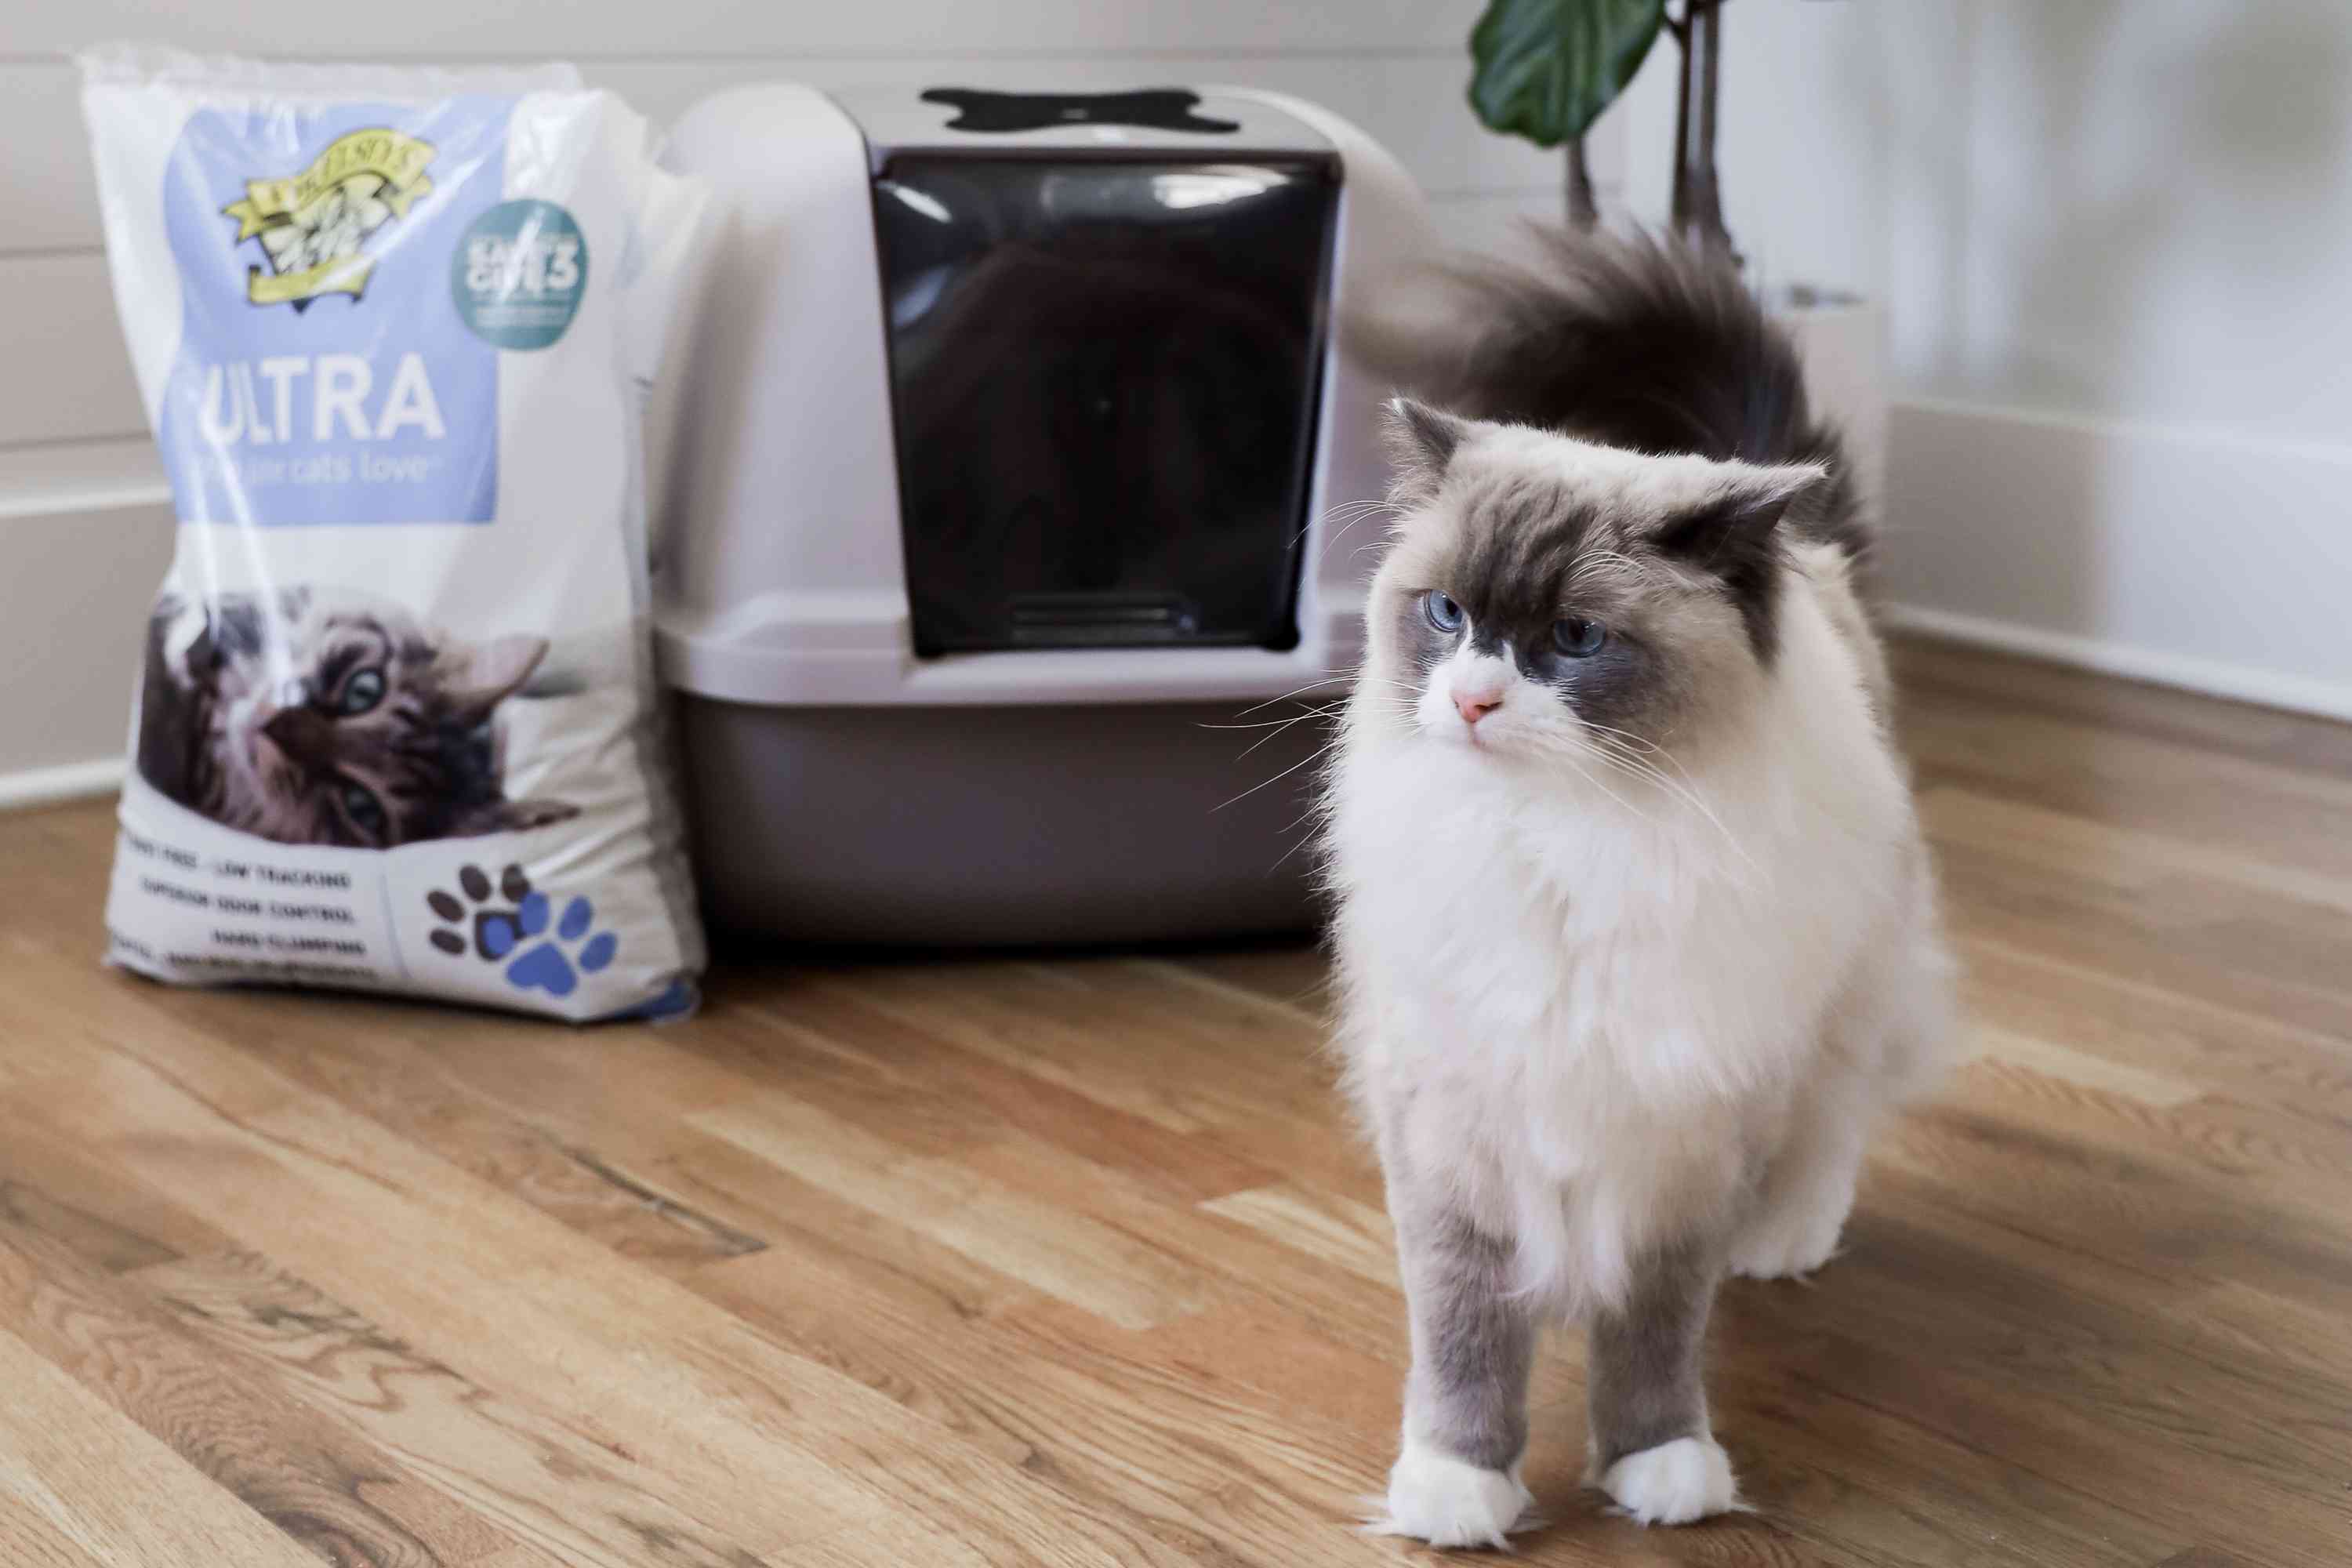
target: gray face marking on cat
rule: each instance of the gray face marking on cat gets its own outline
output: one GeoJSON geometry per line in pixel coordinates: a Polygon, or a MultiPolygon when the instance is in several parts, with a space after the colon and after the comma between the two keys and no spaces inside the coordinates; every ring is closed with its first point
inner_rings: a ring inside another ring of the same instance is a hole
{"type": "Polygon", "coordinates": [[[1671,668],[1655,657],[1643,635],[1659,617],[1635,589],[1647,544],[1618,520],[1577,499],[1549,476],[1506,471],[1465,489],[1459,500],[1461,530],[1444,574],[1449,591],[1470,614],[1472,645],[1478,652],[1508,658],[1524,675],[1548,688],[1576,717],[1598,728],[1649,736],[1672,730],[1681,693],[1671,668]],[[1561,653],[1554,643],[1554,625],[1569,617],[1598,622],[1607,633],[1598,654],[1579,658],[1561,653]]]}
{"type": "Polygon", "coordinates": [[[1588,1397],[1592,1459],[1596,1475],[1623,1457],[1676,1439],[1708,1432],[1702,1370],[1704,1334],[1720,1273],[1715,1247],[1694,1239],[1664,1249],[1638,1262],[1631,1291],[1621,1306],[1597,1314],[1591,1323],[1588,1360],[1588,1397]]]}
{"type": "Polygon", "coordinates": [[[1467,495],[1458,573],[1479,651],[1508,657],[1522,674],[1548,688],[1581,721],[1618,731],[1660,733],[1673,728],[1679,690],[1642,638],[1646,616],[1612,559],[1643,552],[1620,521],[1575,499],[1551,479],[1513,473],[1467,495]],[[1600,652],[1580,658],[1560,653],[1551,631],[1563,617],[1599,623],[1605,631],[1600,652]]]}
{"type": "Polygon", "coordinates": [[[1702,706],[1747,689],[1771,668],[1778,648],[1780,600],[1792,565],[1779,538],[1779,520],[1791,499],[1821,480],[1817,468],[1765,468],[1693,457],[1653,457],[1601,447],[1538,431],[1454,419],[1445,428],[1456,434],[1433,482],[1425,469],[1398,491],[1410,510],[1375,582],[1374,665],[1426,686],[1436,666],[1467,641],[1473,653],[1503,658],[1581,725],[1530,742],[1547,745],[1628,745],[1639,752],[1685,737],[1702,706]],[[1452,636],[1418,616],[1420,595],[1441,590],[1463,607],[1468,628],[1452,636]],[[1600,628],[1589,642],[1577,628],[1600,628]]]}
{"type": "Polygon", "coordinates": [[[510,830],[566,819],[577,810],[565,803],[506,800],[492,720],[497,706],[518,690],[547,651],[544,638],[513,637],[474,645],[435,639],[398,607],[299,587],[272,596],[230,595],[200,606],[167,595],[152,619],[139,742],[139,771],[161,793],[226,826],[279,842],[382,848],[412,842],[510,830]]]}

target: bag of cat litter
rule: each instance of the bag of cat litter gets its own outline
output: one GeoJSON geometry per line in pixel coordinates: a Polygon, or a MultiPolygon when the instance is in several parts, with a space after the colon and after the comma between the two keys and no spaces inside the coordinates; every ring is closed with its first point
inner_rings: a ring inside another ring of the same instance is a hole
{"type": "Polygon", "coordinates": [[[702,957],[650,661],[641,415],[704,201],[701,189],[656,168],[644,120],[565,67],[475,72],[265,65],[112,47],[83,57],[84,91],[117,304],[179,517],[176,555],[148,626],[108,916],[110,962],[173,983],[260,981],[404,992],[590,1019],[688,1012],[702,957]]]}

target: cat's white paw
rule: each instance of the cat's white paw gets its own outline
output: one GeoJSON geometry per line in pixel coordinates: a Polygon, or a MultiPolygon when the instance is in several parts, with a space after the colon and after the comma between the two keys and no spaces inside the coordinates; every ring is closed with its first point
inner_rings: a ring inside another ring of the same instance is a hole
{"type": "Polygon", "coordinates": [[[1367,1532],[1411,1537],[1438,1547],[1482,1546],[1507,1550],[1508,1533],[1522,1523],[1534,1500],[1515,1472],[1485,1469],[1409,1439],[1391,1473],[1384,1510],[1366,1524],[1367,1532]]]}
{"type": "Polygon", "coordinates": [[[1709,1437],[1684,1437],[1623,1457],[1609,1468],[1600,1485],[1624,1513],[1643,1524],[1682,1524],[1729,1510],[1738,1506],[1737,1489],[1726,1451],[1709,1437]]]}
{"type": "Polygon", "coordinates": [[[1757,1215],[1736,1236],[1727,1258],[1727,1267],[1734,1275],[1760,1279],[1794,1279],[1811,1275],[1833,1257],[1852,1200],[1847,1198],[1832,1206],[1825,1204],[1812,1210],[1781,1209],[1757,1215]]]}

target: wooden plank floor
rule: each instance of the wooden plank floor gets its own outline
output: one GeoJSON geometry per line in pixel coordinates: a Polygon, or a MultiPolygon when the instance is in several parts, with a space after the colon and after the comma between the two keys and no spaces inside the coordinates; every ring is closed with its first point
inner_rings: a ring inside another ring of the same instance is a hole
{"type": "MultiPolygon", "coordinates": [[[[1343,1131],[1318,1050],[1318,960],[1305,951],[723,970],[694,1024],[588,1032],[360,1000],[165,992],[93,963],[110,821],[90,805],[0,818],[0,1554],[8,1568],[338,1564],[748,1568],[752,1564],[1375,1563],[1427,1553],[1348,1529],[1389,1458],[1403,1336],[1375,1172],[1343,1131]]],[[[1965,957],[1976,1059],[1880,1148],[1843,1257],[1813,1285],[1729,1287],[1712,1339],[1716,1418],[1759,1511],[1681,1532],[1642,1532],[1580,1493],[1580,1369],[1573,1342],[1546,1356],[1528,1478],[1556,1521],[1526,1543],[1532,1563],[2289,1565],[2352,1563],[2352,731],[1973,656],[1906,649],[1907,728],[1965,957]]]]}

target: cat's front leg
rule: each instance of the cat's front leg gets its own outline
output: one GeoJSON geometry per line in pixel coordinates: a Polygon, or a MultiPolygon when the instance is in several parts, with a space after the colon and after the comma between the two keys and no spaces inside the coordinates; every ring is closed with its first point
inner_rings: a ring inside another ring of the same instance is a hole
{"type": "Polygon", "coordinates": [[[1595,1316],[1591,1326],[1588,1374],[1591,1469],[1588,1479],[1600,1486],[1626,1514],[1643,1523],[1685,1523],[1738,1507],[1729,1459],[1710,1433],[1702,1374],[1702,1341],[1720,1271],[1716,1247],[1694,1242],[1665,1248],[1641,1262],[1625,1301],[1595,1316]]]}
{"type": "Polygon", "coordinates": [[[1527,1384],[1535,1338],[1535,1321],[1528,1301],[1514,1290],[1512,1243],[1480,1231],[1460,1209],[1440,1195],[1414,1193],[1392,1179],[1391,1199],[1410,1312],[1412,1363],[1405,1391],[1402,1449],[1391,1470],[1384,1512],[1368,1526],[1372,1531],[1412,1537],[1440,1547],[1507,1546],[1508,1533],[1521,1526],[1533,1500],[1519,1479],[1518,1466],[1527,1440],[1527,1384]]]}

